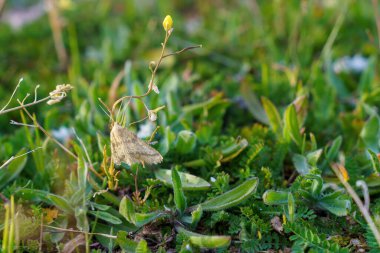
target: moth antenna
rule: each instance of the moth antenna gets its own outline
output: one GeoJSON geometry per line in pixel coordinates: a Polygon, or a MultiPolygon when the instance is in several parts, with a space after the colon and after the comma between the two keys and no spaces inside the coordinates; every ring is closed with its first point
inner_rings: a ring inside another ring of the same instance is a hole
{"type": "Polygon", "coordinates": [[[106,102],[105,104],[101,98],[98,98],[99,102],[104,106],[104,108],[100,106],[99,106],[102,110],[111,120],[112,123],[113,121],[113,117],[112,119],[111,111],[106,104],[106,102]],[[106,109],[108,112],[108,113],[103,109],[106,108],[106,109]]]}
{"type": "Polygon", "coordinates": [[[133,122],[128,125],[131,126],[135,124],[143,121],[149,117],[147,116],[145,116],[145,117],[139,120],[133,122]]]}
{"type": "Polygon", "coordinates": [[[110,114],[100,105],[99,104],[99,108],[111,119],[112,122],[112,118],[110,114]]]}

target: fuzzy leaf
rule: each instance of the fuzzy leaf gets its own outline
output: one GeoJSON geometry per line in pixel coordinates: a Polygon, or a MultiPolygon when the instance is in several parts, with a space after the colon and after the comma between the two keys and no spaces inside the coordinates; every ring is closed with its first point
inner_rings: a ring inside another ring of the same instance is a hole
{"type": "Polygon", "coordinates": [[[284,205],[288,203],[288,192],[278,191],[271,190],[267,190],[263,195],[263,200],[265,204],[270,205],[284,205]]]}
{"type": "Polygon", "coordinates": [[[285,139],[289,141],[291,139],[296,143],[299,148],[301,147],[302,143],[302,137],[301,135],[296,112],[295,108],[293,104],[292,104],[287,107],[287,108],[284,114],[284,127],[283,132],[285,139]]]}
{"type": "MultiPolygon", "coordinates": [[[[211,186],[208,182],[201,178],[187,173],[179,172],[178,173],[181,179],[182,187],[183,190],[193,191],[196,190],[205,190],[210,188],[211,186]]],[[[156,170],[155,173],[156,178],[168,185],[173,186],[172,177],[172,170],[161,169],[160,170],[156,170]]]]}
{"type": "Polygon", "coordinates": [[[277,110],[273,103],[268,99],[264,97],[262,97],[261,100],[265,111],[268,118],[270,127],[271,127],[276,134],[281,135],[283,130],[283,128],[281,119],[280,115],[277,110]]]}
{"type": "MultiPolygon", "coordinates": [[[[238,186],[231,190],[216,197],[206,201],[200,204],[204,211],[216,211],[225,209],[236,205],[246,199],[253,194],[256,190],[258,183],[258,178],[250,178],[238,186]]],[[[197,206],[191,208],[193,211],[197,206]]]]}
{"type": "Polygon", "coordinates": [[[141,227],[165,215],[166,214],[158,211],[157,212],[145,213],[136,213],[135,215],[136,223],[135,225],[139,227],[141,227]]]}
{"type": "Polygon", "coordinates": [[[182,233],[189,237],[191,243],[199,247],[204,248],[210,249],[215,248],[228,247],[231,241],[231,237],[229,236],[214,236],[204,235],[192,232],[185,229],[181,227],[177,226],[176,229],[179,233],[182,233]]]}
{"type": "Polygon", "coordinates": [[[196,135],[192,132],[187,130],[183,130],[178,133],[177,139],[175,143],[175,148],[178,153],[183,154],[187,154],[192,152],[196,145],[196,135]]]}
{"type": "Polygon", "coordinates": [[[128,234],[128,233],[124,231],[120,231],[117,233],[117,237],[116,241],[118,245],[119,245],[121,249],[126,251],[127,252],[135,252],[137,245],[139,244],[132,240],[127,238],[128,234]]]}
{"type": "Polygon", "coordinates": [[[122,224],[122,220],[117,217],[107,212],[101,211],[89,211],[88,213],[92,214],[93,215],[102,220],[109,222],[109,223],[117,225],[118,224],[122,224]]]}
{"type": "Polygon", "coordinates": [[[134,224],[136,223],[135,210],[133,202],[128,198],[129,197],[124,196],[120,203],[119,208],[119,213],[129,222],[134,224]]]}

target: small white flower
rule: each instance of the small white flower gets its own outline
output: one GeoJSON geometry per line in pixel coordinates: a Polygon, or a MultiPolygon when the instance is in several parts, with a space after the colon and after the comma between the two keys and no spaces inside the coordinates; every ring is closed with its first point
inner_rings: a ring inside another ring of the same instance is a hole
{"type": "Polygon", "coordinates": [[[210,181],[212,182],[216,182],[216,179],[214,177],[210,177],[210,181]]]}
{"type": "Polygon", "coordinates": [[[335,73],[343,73],[341,72],[348,73],[352,72],[356,73],[360,73],[364,71],[368,66],[369,62],[368,58],[366,58],[361,55],[356,54],[358,55],[351,57],[346,56],[336,60],[333,65],[333,69],[335,73]]]}
{"type": "Polygon", "coordinates": [[[56,139],[63,143],[67,142],[67,141],[73,137],[73,133],[72,129],[62,126],[60,128],[53,130],[52,131],[52,136],[56,139]]]}
{"type": "Polygon", "coordinates": [[[157,113],[153,110],[149,110],[148,113],[149,120],[152,121],[152,122],[157,120],[157,113]]]}
{"type": "Polygon", "coordinates": [[[154,124],[147,120],[145,124],[141,124],[138,132],[137,133],[137,137],[141,139],[143,139],[149,137],[150,137],[154,130],[154,124]]]}
{"type": "Polygon", "coordinates": [[[70,91],[73,87],[69,84],[60,84],[62,85],[57,85],[55,90],[54,90],[49,93],[50,98],[52,98],[46,103],[49,105],[51,105],[59,102],[65,97],[66,97],[68,91],[70,91]]]}

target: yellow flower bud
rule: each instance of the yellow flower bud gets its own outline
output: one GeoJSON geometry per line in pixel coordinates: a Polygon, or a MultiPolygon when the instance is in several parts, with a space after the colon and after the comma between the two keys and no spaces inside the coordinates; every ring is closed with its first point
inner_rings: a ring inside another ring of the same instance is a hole
{"type": "Polygon", "coordinates": [[[167,15],[163,21],[163,26],[165,30],[166,31],[170,31],[168,30],[172,29],[173,25],[173,21],[170,15],[167,15]]]}

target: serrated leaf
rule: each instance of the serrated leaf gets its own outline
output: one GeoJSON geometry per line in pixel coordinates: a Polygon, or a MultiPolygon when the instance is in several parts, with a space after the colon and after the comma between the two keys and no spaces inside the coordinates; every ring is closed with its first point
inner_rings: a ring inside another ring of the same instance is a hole
{"type": "MultiPolygon", "coordinates": [[[[205,190],[210,188],[211,186],[208,182],[201,178],[187,173],[179,172],[178,172],[181,179],[182,187],[183,190],[193,191],[198,190],[205,190]]],[[[155,174],[156,178],[168,185],[173,186],[172,177],[172,170],[160,169],[155,171],[155,174]]]]}
{"type": "MultiPolygon", "coordinates": [[[[204,211],[216,211],[225,209],[236,205],[246,199],[253,194],[256,190],[258,183],[258,178],[250,178],[238,186],[231,190],[216,197],[206,201],[200,204],[204,211]]],[[[198,206],[194,206],[189,209],[193,210],[198,206]]]]}

